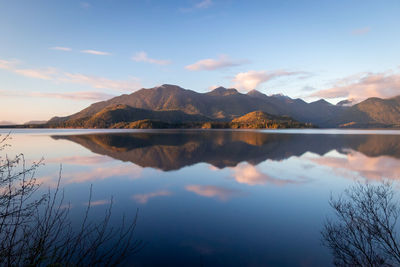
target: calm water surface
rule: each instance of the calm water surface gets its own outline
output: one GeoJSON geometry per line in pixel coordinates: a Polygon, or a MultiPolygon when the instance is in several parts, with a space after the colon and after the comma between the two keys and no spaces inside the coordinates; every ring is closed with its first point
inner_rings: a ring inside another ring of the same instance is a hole
{"type": "MultiPolygon", "coordinates": [[[[67,201],[71,203],[71,213],[78,221],[87,202],[89,187],[93,184],[94,217],[103,215],[112,195],[114,199],[114,214],[117,219],[122,214],[132,217],[139,210],[136,238],[145,241],[146,245],[142,251],[129,259],[128,265],[147,266],[155,265],[216,266],[330,266],[332,261],[329,250],[322,246],[320,233],[324,220],[332,213],[328,204],[330,195],[339,193],[357,180],[379,181],[384,178],[394,181],[400,177],[400,131],[295,130],[277,131],[170,130],[166,131],[156,130],[109,131],[93,130],[41,130],[12,130],[11,147],[6,150],[9,155],[23,152],[28,162],[44,158],[45,165],[40,168],[35,176],[47,187],[55,185],[62,163],[62,179],[67,201]]],[[[1,129],[0,134],[5,134],[9,130],[1,129]]]]}

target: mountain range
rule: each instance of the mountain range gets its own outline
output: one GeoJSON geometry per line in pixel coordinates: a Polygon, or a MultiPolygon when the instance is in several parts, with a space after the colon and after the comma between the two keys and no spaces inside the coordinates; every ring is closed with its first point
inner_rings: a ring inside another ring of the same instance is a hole
{"type": "MultiPolygon", "coordinates": [[[[168,124],[206,122],[230,122],[254,111],[262,112],[267,116],[286,116],[290,120],[312,124],[324,128],[329,127],[374,128],[400,127],[400,96],[388,99],[370,98],[360,103],[352,105],[345,101],[336,106],[322,99],[309,103],[299,98],[295,99],[282,95],[274,95],[268,96],[256,90],[243,94],[232,88],[219,87],[207,93],[200,93],[173,85],[165,84],[160,86],[148,89],[141,89],[130,94],[124,94],[105,101],[97,102],[78,112],[66,117],[54,117],[46,123],[51,127],[74,127],[107,128],[129,123],[138,122],[153,124],[168,124]]],[[[253,120],[247,115],[247,119],[253,120]]]]}

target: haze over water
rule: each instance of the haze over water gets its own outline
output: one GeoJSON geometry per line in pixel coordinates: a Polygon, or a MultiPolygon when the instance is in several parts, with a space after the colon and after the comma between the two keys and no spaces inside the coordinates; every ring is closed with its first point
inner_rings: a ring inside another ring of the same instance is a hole
{"type": "MultiPolygon", "coordinates": [[[[65,189],[66,200],[71,203],[71,213],[79,221],[82,208],[86,206],[89,188],[93,183],[93,217],[101,216],[113,195],[116,218],[123,213],[131,218],[140,209],[134,238],[142,239],[146,244],[143,250],[129,259],[128,264],[146,265],[265,266],[329,266],[333,260],[329,250],[321,245],[321,229],[326,217],[332,215],[328,202],[331,194],[339,194],[356,180],[375,182],[384,179],[396,182],[400,173],[400,131],[287,130],[282,131],[168,130],[123,131],[72,130],[13,130],[7,154],[24,153],[28,163],[44,157],[45,165],[40,167],[35,176],[43,183],[42,191],[55,186],[62,163],[62,185],[65,189]]],[[[1,129],[0,134],[6,134],[9,130],[1,129]]]]}

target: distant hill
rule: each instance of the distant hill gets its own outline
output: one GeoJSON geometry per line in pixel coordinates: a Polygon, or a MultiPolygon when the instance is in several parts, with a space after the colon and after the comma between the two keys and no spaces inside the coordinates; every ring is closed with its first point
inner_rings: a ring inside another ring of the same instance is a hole
{"type": "Polygon", "coordinates": [[[268,96],[256,90],[243,94],[232,88],[219,87],[207,93],[200,93],[173,85],[164,84],[164,85],[148,89],[142,89],[130,94],[121,95],[108,100],[95,103],[79,112],[66,117],[54,117],[46,124],[50,127],[97,127],[140,128],[151,125],[161,127],[198,127],[200,122],[210,122],[209,127],[223,127],[224,124],[254,111],[264,112],[270,116],[287,116],[297,123],[294,127],[302,127],[298,123],[302,122],[304,126],[314,125],[320,127],[356,127],[361,128],[384,127],[400,127],[399,97],[388,99],[371,98],[351,107],[351,101],[344,101],[334,105],[322,99],[314,102],[308,103],[300,99],[294,99],[280,94],[268,96]],[[141,123],[131,124],[136,121],[142,121],[141,123]]]}
{"type": "Polygon", "coordinates": [[[100,111],[91,116],[82,118],[70,119],[64,121],[54,122],[49,125],[52,127],[80,128],[124,128],[137,129],[160,128],[298,128],[311,127],[311,124],[300,123],[287,116],[280,116],[272,115],[259,111],[252,112],[241,117],[235,119],[231,122],[221,121],[214,121],[210,118],[199,115],[195,115],[187,114],[181,111],[176,110],[170,111],[154,111],[143,109],[134,108],[120,104],[116,105],[108,106],[100,111]]]}
{"type": "Polygon", "coordinates": [[[44,121],[40,120],[33,120],[31,121],[25,122],[24,125],[35,125],[44,124],[48,121],[42,120],[44,121]]]}
{"type": "Polygon", "coordinates": [[[6,126],[9,125],[16,125],[16,123],[15,122],[7,121],[0,121],[0,125],[6,126]]]}
{"type": "Polygon", "coordinates": [[[307,123],[302,123],[295,120],[288,116],[281,116],[273,115],[260,111],[255,111],[244,115],[238,118],[233,119],[230,124],[232,126],[229,128],[309,128],[314,126],[310,123],[306,124],[307,123]]]}
{"type": "MultiPolygon", "coordinates": [[[[113,105],[107,106],[96,113],[83,117],[73,116],[72,118],[57,120],[59,119],[54,119],[49,123],[53,126],[60,127],[72,127],[95,128],[138,128],[136,127],[127,127],[128,124],[132,122],[147,120],[154,120],[161,121],[165,123],[174,123],[197,122],[209,121],[210,119],[204,116],[187,114],[179,110],[163,111],[157,111],[135,108],[122,104],[113,105]]],[[[134,124],[130,126],[136,125],[134,124]]]]}
{"type": "Polygon", "coordinates": [[[352,106],[348,108],[342,113],[327,123],[329,125],[336,127],[366,128],[386,128],[390,127],[400,128],[400,96],[387,99],[376,98],[376,97],[367,99],[358,104],[352,106]]]}
{"type": "Polygon", "coordinates": [[[228,122],[247,113],[255,111],[260,111],[279,116],[286,115],[291,117],[298,121],[306,122],[310,122],[316,125],[322,125],[345,108],[336,106],[326,102],[317,101],[309,104],[300,99],[292,99],[288,97],[276,96],[268,96],[259,92],[254,90],[246,94],[239,93],[236,89],[228,89],[219,87],[208,93],[200,93],[190,90],[184,89],[178,86],[165,84],[161,86],[148,89],[142,89],[128,95],[126,94],[108,100],[95,103],[81,111],[66,117],[54,117],[48,122],[51,124],[56,124],[85,121],[90,117],[95,115],[106,108],[113,107],[117,105],[124,105],[131,108],[154,111],[179,111],[189,115],[201,116],[211,121],[223,121],[228,122]]]}

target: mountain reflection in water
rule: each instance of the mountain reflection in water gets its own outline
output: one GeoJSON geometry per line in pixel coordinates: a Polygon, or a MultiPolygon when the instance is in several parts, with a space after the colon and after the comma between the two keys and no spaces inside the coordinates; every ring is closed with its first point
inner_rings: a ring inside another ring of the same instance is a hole
{"type": "MultiPolygon", "coordinates": [[[[201,162],[209,163],[218,168],[233,167],[242,162],[247,162],[252,165],[256,165],[266,160],[280,161],[293,156],[300,156],[307,152],[323,155],[333,150],[347,156],[349,160],[355,162],[359,159],[364,167],[370,163],[377,164],[380,156],[388,157],[397,163],[400,157],[400,135],[350,135],[320,134],[297,134],[271,133],[252,131],[158,131],[151,132],[109,133],[74,135],[55,135],[51,138],[70,140],[85,147],[94,153],[111,157],[115,159],[133,163],[142,167],[151,167],[166,171],[176,170],[201,162]]],[[[345,159],[330,159],[325,157],[313,160],[317,164],[335,167],[346,167],[349,163],[340,162],[345,159]]]]}

